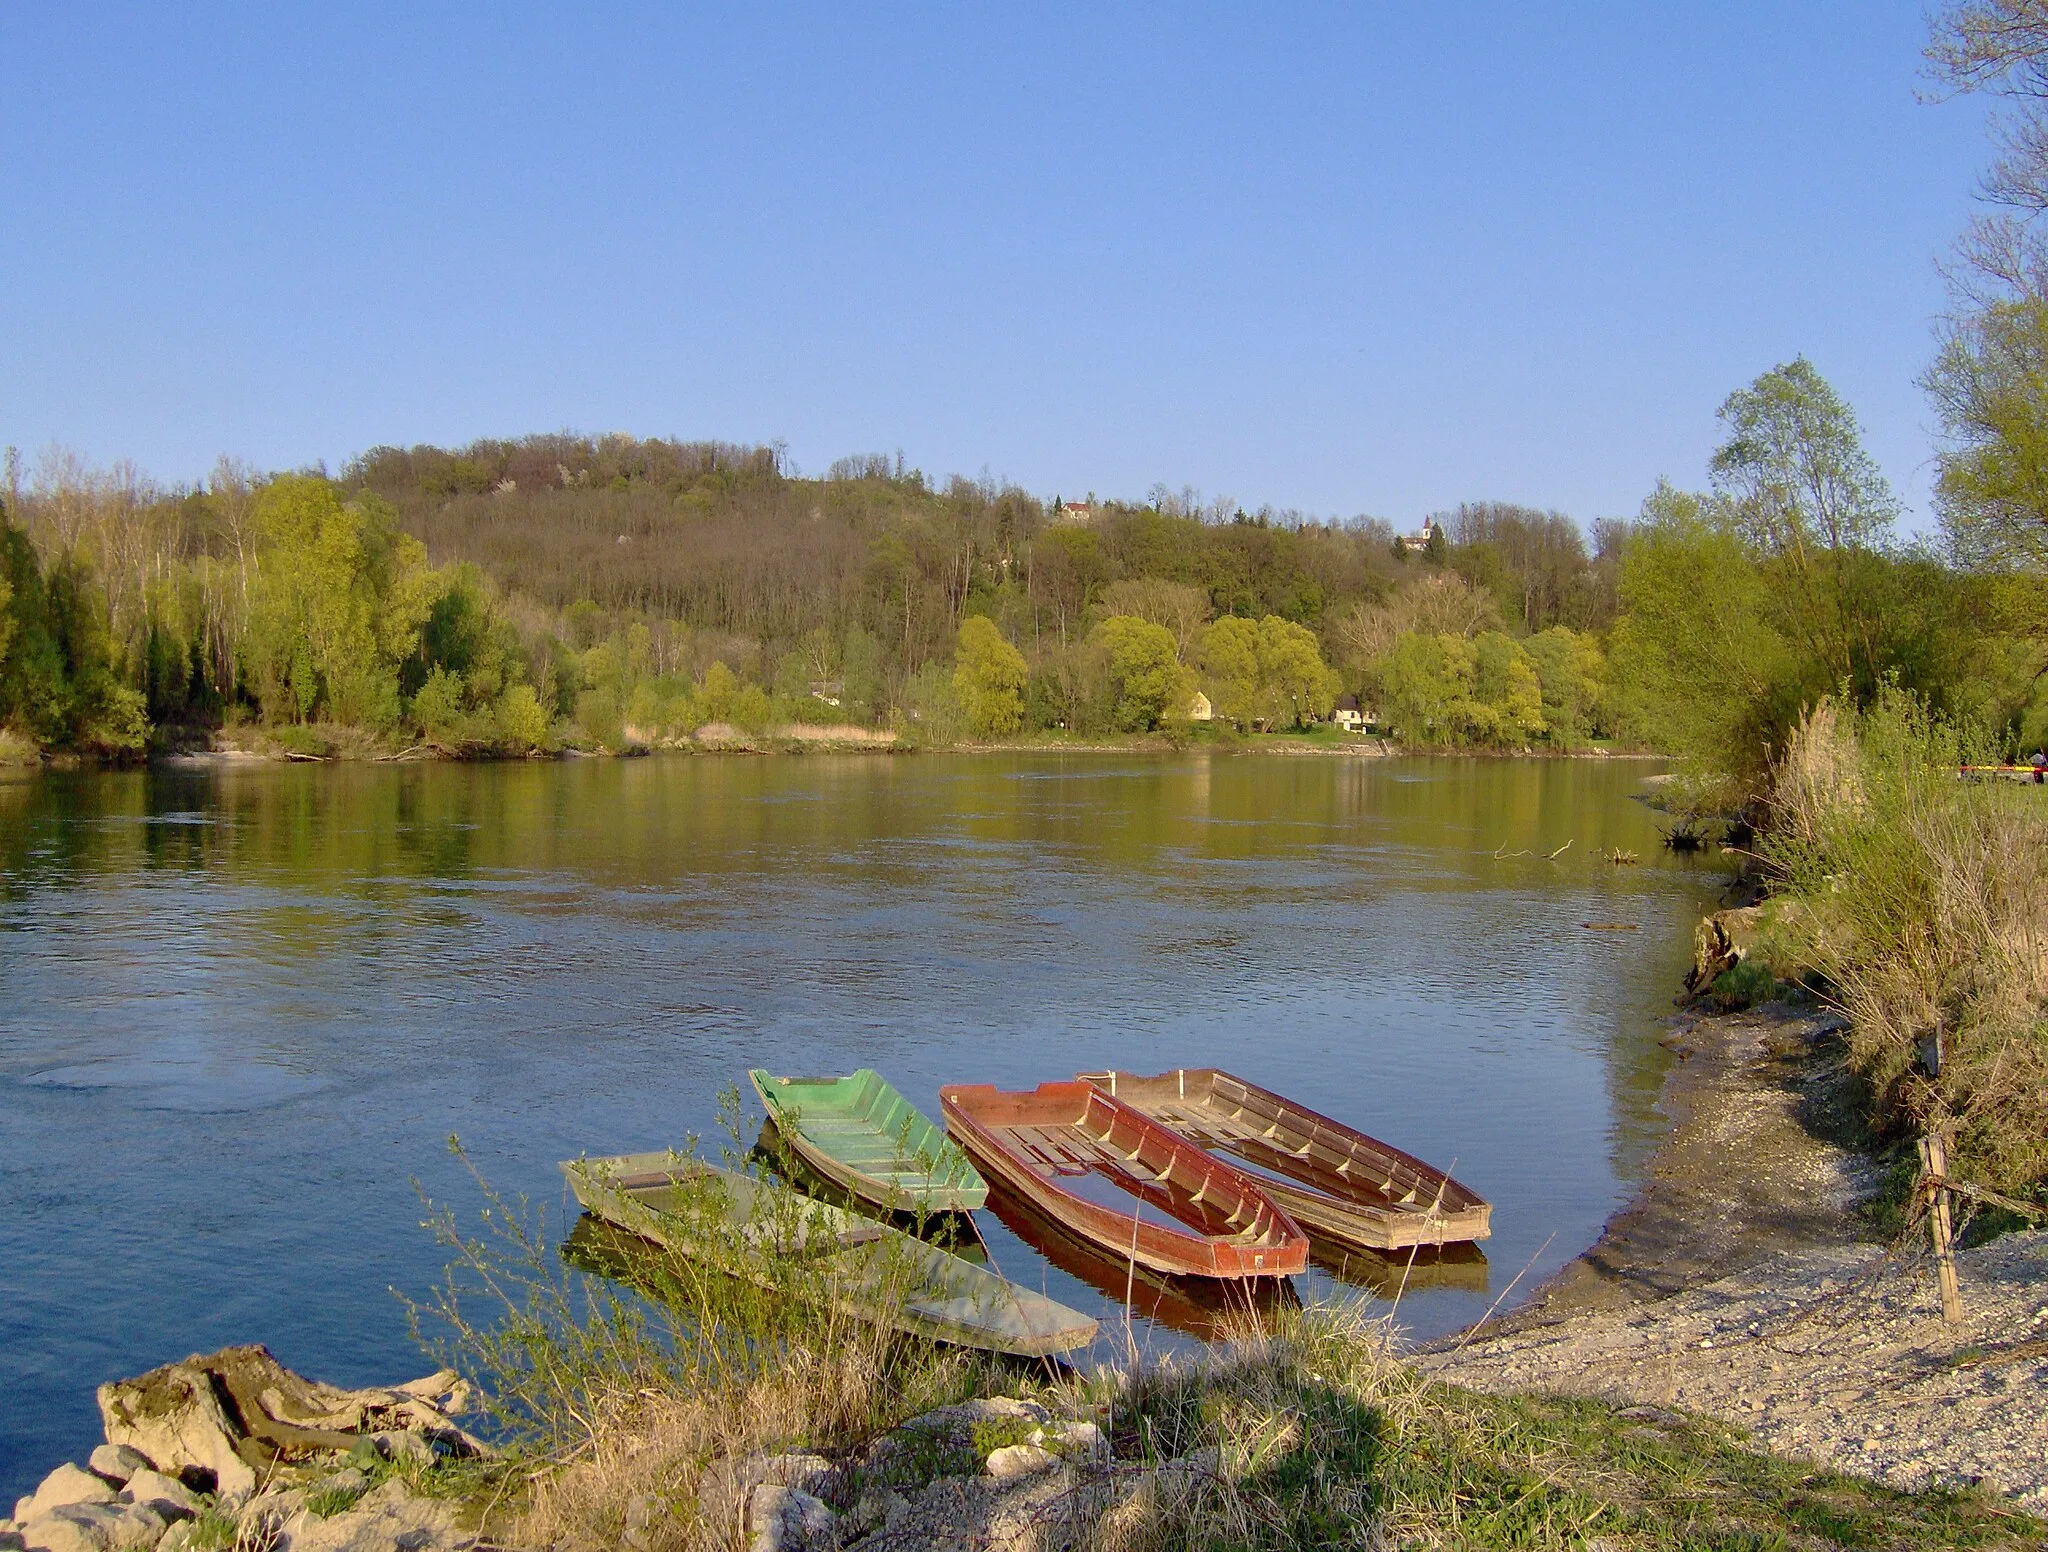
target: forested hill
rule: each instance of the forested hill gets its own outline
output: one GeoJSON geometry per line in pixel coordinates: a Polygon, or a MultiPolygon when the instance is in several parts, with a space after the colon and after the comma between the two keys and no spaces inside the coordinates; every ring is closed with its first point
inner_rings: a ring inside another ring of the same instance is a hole
{"type": "MultiPolygon", "coordinates": [[[[1290,514],[1201,511],[1191,495],[1156,491],[1147,502],[1045,500],[1021,490],[955,477],[942,486],[884,456],[840,460],[820,479],[788,476],[770,447],[557,436],[477,443],[462,449],[374,449],[343,471],[342,485],[387,499],[436,561],[471,561],[502,586],[575,619],[581,636],[630,619],[715,636],[715,652],[750,666],[807,637],[869,631],[899,675],[949,655],[961,619],[982,612],[1033,654],[1073,643],[1130,584],[1165,583],[1200,594],[1175,601],[1192,616],[1277,617],[1309,627],[1341,658],[1330,633],[1353,606],[1378,603],[1430,566],[1430,556],[1399,554],[1391,526],[1368,518],[1326,523],[1290,514]],[[1059,505],[1089,510],[1062,517],[1059,505]]],[[[1577,525],[1559,515],[1483,503],[1443,516],[1457,571],[1489,592],[1502,622],[1519,635],[1559,624],[1596,631],[1613,617],[1615,566],[1592,561],[1577,525]]]]}
{"type": "Polygon", "coordinates": [[[1708,493],[1658,486],[1635,520],[1593,522],[1501,503],[1466,503],[1399,535],[1385,521],[1243,511],[1156,488],[1146,500],[1068,500],[956,477],[942,484],[882,456],[845,460],[817,478],[798,477],[772,447],[564,436],[367,452],[338,474],[256,475],[225,462],[202,488],[167,491],[58,456],[9,481],[0,527],[0,729],[46,747],[115,751],[238,724],[309,749],[423,740],[448,747],[505,750],[668,741],[708,723],[860,722],[931,742],[1044,730],[1088,734],[1186,728],[1205,706],[1241,733],[1322,723],[1347,696],[1408,744],[1569,748],[1595,738],[1760,758],[1819,696],[1895,681],[2016,741],[2048,732],[2033,577],[1997,560],[1962,566],[1894,537],[1892,495],[1857,447],[1853,415],[1806,361],[1793,361],[1729,397],[1708,493]]]}

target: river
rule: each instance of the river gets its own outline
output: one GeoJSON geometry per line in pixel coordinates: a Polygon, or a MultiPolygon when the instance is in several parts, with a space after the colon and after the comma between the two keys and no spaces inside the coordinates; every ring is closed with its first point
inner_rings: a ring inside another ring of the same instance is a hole
{"type": "MultiPolygon", "coordinates": [[[[97,1439],[94,1384],[229,1342],[263,1341],[289,1366],[342,1384],[388,1382],[426,1371],[397,1295],[426,1295],[442,1265],[414,1187],[471,1213],[478,1198],[445,1145],[452,1133],[495,1187],[531,1194],[566,1229],[558,1158],[669,1146],[713,1131],[719,1093],[753,1065],[809,1075],[876,1065],[931,1115],[946,1081],[1023,1086],[1099,1067],[1224,1066],[1444,1166],[1495,1203],[1485,1258],[1416,1269],[1397,1315],[1420,1338],[1472,1321],[1521,1273],[1517,1296],[1593,1241],[1655,1144],[1665,1051],[1655,1042],[1717,874],[1661,852],[1638,761],[993,754],[179,769],[38,775],[0,785],[0,1503],[97,1439]]],[[[1121,1301],[983,1213],[990,1253],[1005,1272],[1125,1330],[1121,1301]]],[[[1142,1344],[1184,1341],[1157,1303],[1131,1334],[1142,1344]]]]}

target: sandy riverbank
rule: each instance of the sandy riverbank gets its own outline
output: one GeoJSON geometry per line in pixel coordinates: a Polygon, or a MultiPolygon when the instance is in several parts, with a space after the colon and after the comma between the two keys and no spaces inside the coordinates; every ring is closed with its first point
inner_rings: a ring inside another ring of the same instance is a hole
{"type": "Polygon", "coordinates": [[[1858,1130],[1855,1081],[1844,1069],[1838,1019],[1819,1010],[1776,1007],[1678,1022],[1669,1040],[1684,1058],[1667,1083],[1663,1104],[1675,1123],[1638,1198],[1611,1222],[1601,1239],[1512,1316],[1423,1350],[1416,1363],[1429,1374],[1482,1392],[1584,1394],[1625,1406],[1692,1412],[1734,1424],[1771,1451],[1870,1476],[1901,1488],[1982,1482],[2037,1511],[2048,1502],[2048,1232],[2010,1235],[1960,1256],[1966,1320],[1946,1326],[1920,1241],[1892,1248],[1874,1239],[1860,1210],[1879,1182],[1858,1130]]]}

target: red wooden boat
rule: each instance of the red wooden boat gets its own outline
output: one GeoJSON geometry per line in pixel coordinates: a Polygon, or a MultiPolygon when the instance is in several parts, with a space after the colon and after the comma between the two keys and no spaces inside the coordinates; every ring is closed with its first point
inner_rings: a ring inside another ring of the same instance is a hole
{"type": "Polygon", "coordinates": [[[1041,1084],[1035,1091],[1006,1092],[987,1085],[950,1085],[939,1092],[946,1129],[988,1173],[1001,1178],[1042,1212],[1118,1257],[1170,1274],[1228,1278],[1290,1275],[1304,1270],[1309,1245],[1303,1233],[1254,1180],[1089,1083],[1074,1081],[1041,1084]]]}
{"type": "Polygon", "coordinates": [[[1352,1128],[1217,1069],[1178,1069],[1148,1078],[1115,1070],[1080,1076],[1194,1144],[1226,1154],[1260,1172],[1257,1179],[1269,1197],[1312,1234],[1346,1245],[1388,1251],[1485,1239],[1490,1233],[1490,1203],[1440,1170],[1352,1128]]]}

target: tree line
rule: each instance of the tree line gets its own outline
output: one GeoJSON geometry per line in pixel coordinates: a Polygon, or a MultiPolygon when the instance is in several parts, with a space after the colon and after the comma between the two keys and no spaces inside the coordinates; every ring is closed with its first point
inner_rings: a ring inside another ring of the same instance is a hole
{"type": "MultiPolygon", "coordinates": [[[[1091,503],[1087,522],[1061,521],[1061,504],[987,481],[938,481],[881,455],[843,460],[818,478],[795,475],[776,447],[551,435],[444,448],[372,449],[340,471],[263,475],[225,458],[199,486],[162,490],[126,466],[98,470],[55,450],[27,469],[10,454],[0,520],[0,723],[48,748],[121,755],[221,728],[259,728],[292,749],[415,742],[511,752],[581,741],[616,747],[724,720],[755,728],[796,720],[910,725],[935,739],[1028,731],[1135,732],[1185,724],[1197,691],[1245,730],[1311,725],[1344,693],[1380,694],[1369,620],[1385,617],[1433,629],[1493,626],[1542,639],[1559,631],[1599,632],[1612,614],[1612,590],[1568,519],[1499,505],[1465,507],[1443,519],[1459,537],[1434,559],[1411,555],[1382,521],[1205,507],[1190,492],[1091,503]],[[1026,667],[1001,667],[1003,710],[970,687],[968,621],[984,619],[1026,667]],[[1449,615],[1433,602],[1447,587],[1486,604],[1449,615]]],[[[1424,736],[1551,736],[1550,724],[1465,721],[1424,736]]]]}

